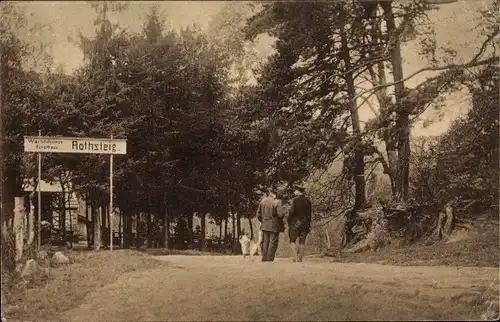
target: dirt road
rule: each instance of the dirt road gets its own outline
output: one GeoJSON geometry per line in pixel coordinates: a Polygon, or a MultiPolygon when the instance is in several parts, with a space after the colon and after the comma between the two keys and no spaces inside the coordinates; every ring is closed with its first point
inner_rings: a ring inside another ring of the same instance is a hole
{"type": "Polygon", "coordinates": [[[103,321],[232,320],[260,321],[265,320],[368,320],[477,319],[486,311],[485,304],[488,300],[498,299],[499,286],[498,282],[499,270],[494,268],[416,267],[400,267],[371,264],[345,264],[306,260],[302,263],[291,263],[289,259],[278,259],[275,263],[243,262],[240,256],[162,256],[157,259],[169,262],[169,268],[130,273],[122,276],[114,283],[97,290],[86,298],[83,305],[62,314],[61,321],[103,321]]]}

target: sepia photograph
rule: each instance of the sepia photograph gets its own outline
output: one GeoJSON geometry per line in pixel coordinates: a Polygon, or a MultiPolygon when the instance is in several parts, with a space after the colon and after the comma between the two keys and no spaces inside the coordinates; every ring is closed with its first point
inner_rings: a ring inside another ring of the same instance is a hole
{"type": "Polygon", "coordinates": [[[0,1],[0,125],[1,321],[455,321],[492,321],[500,319],[500,139],[500,0],[293,0],[281,1],[0,1]]]}

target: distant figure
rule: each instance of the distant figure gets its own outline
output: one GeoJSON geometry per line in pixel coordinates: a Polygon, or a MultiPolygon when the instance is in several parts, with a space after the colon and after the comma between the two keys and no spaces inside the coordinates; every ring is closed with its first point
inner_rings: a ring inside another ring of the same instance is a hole
{"type": "Polygon", "coordinates": [[[304,250],[306,238],[310,230],[312,215],[312,207],[310,199],[304,195],[305,190],[301,187],[297,187],[294,193],[295,195],[291,202],[288,219],[288,228],[289,240],[293,255],[293,262],[301,262],[304,255],[304,250]]]}
{"type": "Polygon", "coordinates": [[[258,242],[257,240],[258,248],[258,252],[259,256],[262,256],[262,250],[263,240],[262,223],[260,223],[258,229],[258,242]]]}
{"type": "Polygon", "coordinates": [[[260,201],[257,211],[257,219],[261,222],[262,238],[262,262],[274,261],[279,239],[279,233],[284,231],[284,222],[283,220],[284,214],[281,209],[281,201],[277,199],[275,194],[270,189],[266,196],[260,201]]]}

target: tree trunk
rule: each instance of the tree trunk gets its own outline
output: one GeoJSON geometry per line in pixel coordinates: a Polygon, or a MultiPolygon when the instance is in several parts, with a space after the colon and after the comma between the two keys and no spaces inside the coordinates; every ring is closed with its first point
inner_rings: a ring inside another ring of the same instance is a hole
{"type": "Polygon", "coordinates": [[[59,226],[61,237],[64,243],[66,242],[66,191],[62,173],[59,173],[59,182],[61,186],[61,193],[59,199],[59,208],[60,206],[59,215],[59,226]]]}
{"type": "Polygon", "coordinates": [[[365,170],[364,153],[361,144],[361,130],[356,98],[356,91],[355,87],[349,48],[348,45],[347,36],[343,30],[341,36],[342,52],[345,68],[348,72],[346,74],[346,80],[349,103],[349,107],[353,131],[356,142],[354,148],[354,172],[355,194],[355,209],[361,208],[365,203],[365,181],[364,174],[365,170]]]}
{"type": "Polygon", "coordinates": [[[26,223],[26,210],[24,206],[24,197],[15,197],[15,204],[13,225],[13,229],[15,240],[15,261],[20,262],[23,256],[24,250],[24,242],[26,223]]]}
{"type": "Polygon", "coordinates": [[[392,196],[395,201],[398,197],[399,193],[396,182],[397,178],[397,153],[396,146],[394,143],[392,138],[387,138],[389,139],[384,140],[387,153],[388,167],[388,175],[390,180],[392,196]]]}
{"type": "Polygon", "coordinates": [[[86,224],[87,232],[87,246],[90,250],[93,246],[93,227],[91,210],[89,213],[89,207],[87,204],[86,211],[86,216],[87,220],[86,224]]]}
{"type": "Polygon", "coordinates": [[[152,216],[151,209],[150,209],[147,214],[147,246],[148,248],[152,248],[153,246],[153,241],[152,222],[152,216]]]}
{"type": "MultiPolygon", "coordinates": [[[[7,76],[7,55],[0,55],[0,158],[3,160],[0,163],[0,217],[0,243],[2,266],[2,271],[1,278],[4,279],[4,269],[10,270],[13,267],[6,267],[6,263],[10,262],[14,263],[14,256],[11,261],[8,250],[8,233],[7,224],[10,216],[13,215],[14,205],[10,205],[8,201],[12,199],[12,188],[7,185],[7,181],[5,176],[7,173],[7,162],[5,162],[5,158],[8,154],[7,143],[5,139],[7,134],[3,120],[6,119],[4,115],[6,108],[4,104],[4,89],[6,84],[5,80],[7,76]]],[[[1,302],[5,304],[3,290],[1,296],[1,302]]],[[[4,316],[3,305],[1,305],[2,311],[2,319],[4,316]]]]}
{"type": "MultiPolygon", "coordinates": [[[[0,212],[1,216],[1,232],[2,236],[1,240],[2,262],[2,269],[6,268],[8,270],[15,270],[15,253],[13,249],[11,241],[12,237],[10,222],[12,221],[14,214],[14,195],[11,188],[9,183],[10,179],[9,177],[2,177],[0,180],[3,178],[4,179],[2,189],[0,189],[2,192],[2,200],[1,198],[2,207],[0,212]]],[[[2,164],[5,162],[0,162],[2,164]]]]}
{"type": "Polygon", "coordinates": [[[409,171],[410,155],[411,153],[409,139],[410,134],[409,117],[408,113],[404,112],[400,112],[397,117],[396,125],[400,131],[399,135],[398,146],[398,178],[397,185],[401,194],[399,199],[402,201],[408,200],[409,194],[409,171]]]}
{"type": "Polygon", "coordinates": [[[137,212],[136,217],[136,248],[139,249],[141,248],[143,244],[142,235],[143,231],[143,227],[141,219],[141,212],[137,212]]]}
{"type": "Polygon", "coordinates": [[[93,243],[94,251],[99,251],[101,246],[101,232],[100,217],[98,211],[97,206],[95,201],[92,201],[91,214],[92,218],[93,230],[93,243]]]}
{"type": "Polygon", "coordinates": [[[231,244],[233,245],[235,240],[236,230],[236,224],[235,215],[233,211],[231,211],[231,215],[232,229],[232,234],[231,244]]]}
{"type": "Polygon", "coordinates": [[[226,212],[224,219],[224,239],[226,245],[228,241],[228,216],[226,212]]]}
{"type": "MultiPolygon", "coordinates": [[[[61,184],[63,193],[64,215],[64,222],[65,222],[64,226],[65,228],[63,232],[63,235],[65,239],[66,245],[69,243],[69,247],[72,248],[73,246],[73,227],[71,207],[71,202],[72,194],[70,185],[67,179],[65,181],[61,180],[61,184]],[[71,232],[72,233],[68,236],[70,241],[66,240],[66,231],[68,227],[67,228],[66,223],[67,215],[69,218],[69,232],[71,232]]],[[[63,179],[63,176],[61,176],[61,179],[63,179]]]]}
{"type": "Polygon", "coordinates": [[[170,249],[172,246],[170,240],[171,236],[170,234],[170,230],[171,222],[170,217],[168,212],[165,212],[165,248],[170,249]]]}
{"type": "Polygon", "coordinates": [[[102,225],[103,229],[101,233],[102,235],[103,244],[107,247],[109,247],[109,231],[111,228],[109,225],[109,208],[106,204],[105,206],[102,206],[102,225]]]}
{"type": "Polygon", "coordinates": [[[15,254],[12,248],[11,237],[12,231],[10,225],[13,219],[14,213],[14,197],[21,194],[21,183],[17,181],[19,177],[19,164],[13,164],[7,161],[7,157],[12,153],[16,153],[7,139],[8,133],[6,129],[8,125],[2,122],[7,119],[4,114],[6,110],[5,101],[5,89],[9,83],[8,67],[8,60],[7,55],[0,55],[0,158],[3,160],[0,163],[0,218],[1,229],[0,227],[1,239],[2,270],[15,270],[15,254]]]}
{"type": "Polygon", "coordinates": [[[188,238],[188,249],[193,249],[193,241],[194,237],[193,230],[193,220],[194,214],[191,210],[187,215],[187,220],[188,238]]]}
{"type": "Polygon", "coordinates": [[[111,237],[111,217],[109,205],[107,205],[103,207],[105,216],[106,228],[108,228],[104,231],[106,231],[104,238],[106,242],[106,246],[109,247],[110,247],[112,235],[111,237]]]}
{"type": "Polygon", "coordinates": [[[71,210],[71,208],[68,213],[69,215],[70,232],[71,232],[69,244],[70,244],[70,248],[73,248],[73,237],[75,233],[74,234],[73,222],[73,218],[71,210]]]}
{"type": "MultiPolygon", "coordinates": [[[[384,173],[389,177],[391,186],[392,196],[396,200],[398,193],[396,189],[397,158],[397,149],[392,133],[392,129],[389,127],[383,131],[383,139],[385,146],[387,157],[387,162],[384,166],[384,173]]],[[[377,116],[381,119],[386,119],[390,117],[390,98],[389,98],[385,87],[382,87],[376,91],[376,95],[380,109],[380,115],[377,116]]],[[[383,63],[378,63],[378,78],[373,69],[370,68],[370,73],[374,86],[378,86],[387,84],[385,73],[385,68],[383,63]]]]}
{"type": "Polygon", "coordinates": [[[91,217],[89,211],[89,200],[88,193],[86,193],[85,196],[85,213],[86,223],[85,221],[86,226],[86,230],[87,248],[89,248],[89,250],[92,246],[92,242],[91,237],[92,237],[91,230],[92,232],[91,223],[91,217]]]}
{"type": "Polygon", "coordinates": [[[237,230],[236,240],[239,240],[239,238],[241,234],[241,220],[240,213],[238,212],[236,212],[236,232],[237,230]]]}
{"type": "Polygon", "coordinates": [[[250,231],[250,235],[251,237],[249,238],[253,239],[254,238],[253,225],[252,220],[249,216],[248,219],[250,231]]]}
{"type": "MultiPolygon", "coordinates": [[[[4,308],[5,307],[7,306],[7,301],[4,295],[3,290],[3,286],[0,290],[1,294],[1,301],[2,305],[0,306],[1,314],[1,321],[7,321],[7,319],[4,308]]],[[[2,278],[3,279],[5,283],[6,282],[4,279],[3,275],[2,278]]]]}
{"type": "MultiPolygon", "coordinates": [[[[30,207],[30,215],[28,220],[30,229],[29,236],[28,244],[31,245],[31,250],[33,257],[36,255],[37,241],[37,218],[36,220],[37,214],[37,207],[35,206],[36,202],[35,196],[37,196],[36,191],[35,189],[30,195],[29,197],[30,207]]],[[[37,187],[36,184],[35,187],[37,187]]]]}
{"type": "Polygon", "coordinates": [[[108,228],[111,230],[112,226],[111,217],[111,212],[108,204],[105,208],[106,210],[106,220],[108,228]]]}
{"type": "Polygon", "coordinates": [[[129,224],[128,217],[129,213],[124,209],[122,211],[123,223],[122,242],[122,248],[128,248],[130,245],[128,238],[129,224]]]}
{"type": "Polygon", "coordinates": [[[123,226],[122,222],[123,214],[121,210],[118,214],[119,218],[119,225],[118,230],[120,238],[118,239],[120,240],[119,245],[121,249],[123,246],[123,226]]]}
{"type": "Polygon", "coordinates": [[[65,219],[66,219],[65,212],[64,190],[63,188],[63,192],[58,194],[57,202],[59,209],[58,213],[59,217],[59,225],[58,230],[59,228],[59,233],[63,239],[64,241],[66,228],[65,219]]]}
{"type": "MultiPolygon", "coordinates": [[[[385,120],[389,119],[392,112],[391,107],[391,100],[387,93],[387,88],[383,86],[387,84],[385,67],[384,62],[379,62],[376,64],[378,73],[375,73],[372,65],[368,69],[372,80],[373,86],[382,86],[375,93],[379,106],[379,111],[378,116],[375,110],[374,112],[380,120],[385,120]]],[[[384,159],[384,155],[380,154],[382,164],[384,168],[384,173],[390,178],[391,190],[393,199],[397,199],[398,193],[396,189],[397,156],[396,143],[394,139],[392,127],[388,127],[383,130],[382,134],[387,156],[387,163],[384,159]]],[[[380,20],[373,20],[372,31],[372,40],[376,45],[380,45],[380,41],[383,37],[380,20]]],[[[368,59],[377,59],[373,56],[368,59]]]]}
{"type": "Polygon", "coordinates": [[[105,228],[107,223],[106,216],[105,206],[102,206],[101,204],[100,209],[100,216],[101,224],[102,228],[105,228]]]}
{"type": "Polygon", "coordinates": [[[155,248],[159,248],[160,246],[159,242],[163,235],[163,231],[158,229],[163,221],[163,216],[160,218],[159,214],[155,212],[151,214],[151,219],[152,243],[152,247],[155,248]]]}
{"type": "MultiPolygon", "coordinates": [[[[393,71],[393,76],[395,84],[394,89],[397,108],[396,109],[396,128],[398,140],[398,144],[397,148],[398,154],[396,188],[399,195],[398,199],[405,202],[408,198],[409,188],[409,172],[410,150],[409,137],[410,131],[409,112],[407,107],[402,103],[405,95],[405,85],[403,81],[403,74],[401,52],[401,46],[398,34],[395,38],[390,40],[394,43],[390,48],[391,63],[393,71]]],[[[387,27],[387,31],[389,35],[395,32],[396,26],[391,2],[381,2],[387,27]]]]}
{"type": "Polygon", "coordinates": [[[107,230],[108,229],[107,224],[107,217],[106,212],[107,208],[106,207],[102,205],[99,209],[100,209],[100,217],[101,223],[100,221],[101,227],[101,245],[105,247],[108,246],[109,246],[108,238],[109,234],[107,230]]]}
{"type": "Polygon", "coordinates": [[[200,239],[201,247],[202,251],[206,251],[206,213],[203,211],[200,217],[201,219],[201,234],[200,239]]]}
{"type": "Polygon", "coordinates": [[[167,225],[168,219],[168,215],[166,210],[163,210],[163,248],[168,248],[168,229],[167,225]]]}
{"type": "Polygon", "coordinates": [[[223,228],[222,229],[223,225],[223,221],[221,220],[219,224],[219,248],[220,248],[222,244],[223,228]]]}
{"type": "Polygon", "coordinates": [[[125,219],[127,222],[127,235],[128,243],[127,248],[130,248],[135,242],[136,238],[134,238],[134,236],[132,232],[132,229],[134,225],[134,213],[131,209],[126,218],[125,219]]]}
{"type": "Polygon", "coordinates": [[[123,248],[126,249],[130,248],[131,244],[131,221],[132,213],[131,208],[127,207],[126,205],[123,209],[123,248]]]}
{"type": "Polygon", "coordinates": [[[33,191],[33,192],[29,197],[29,210],[27,213],[27,243],[27,247],[30,251],[30,256],[34,256],[35,254],[35,238],[34,240],[35,234],[35,216],[34,195],[35,191],[33,191]]]}

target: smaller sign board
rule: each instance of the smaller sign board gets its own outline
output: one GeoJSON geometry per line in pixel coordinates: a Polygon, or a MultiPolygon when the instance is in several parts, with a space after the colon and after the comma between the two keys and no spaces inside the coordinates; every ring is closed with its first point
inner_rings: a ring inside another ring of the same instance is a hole
{"type": "Polygon", "coordinates": [[[126,154],[127,150],[126,139],[107,139],[85,138],[57,137],[35,136],[24,136],[24,152],[59,153],[74,153],[97,154],[126,154]]]}

